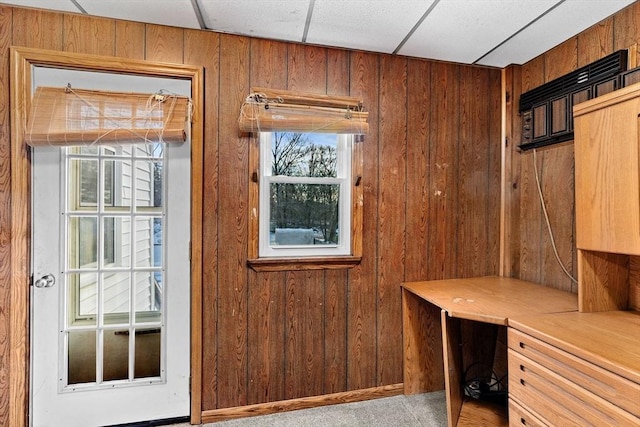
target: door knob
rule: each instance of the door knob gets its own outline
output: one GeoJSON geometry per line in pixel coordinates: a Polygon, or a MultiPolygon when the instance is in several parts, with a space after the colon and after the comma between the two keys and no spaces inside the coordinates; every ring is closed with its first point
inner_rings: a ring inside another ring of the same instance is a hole
{"type": "Polygon", "coordinates": [[[38,279],[34,282],[34,286],[38,288],[45,288],[52,287],[55,283],[55,277],[51,274],[46,274],[38,279]]]}

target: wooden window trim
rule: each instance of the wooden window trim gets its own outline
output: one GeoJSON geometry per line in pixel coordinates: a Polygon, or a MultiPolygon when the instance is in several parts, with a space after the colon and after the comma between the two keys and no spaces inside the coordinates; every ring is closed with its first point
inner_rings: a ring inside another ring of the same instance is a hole
{"type": "Polygon", "coordinates": [[[248,227],[248,256],[247,265],[255,271],[278,271],[301,270],[336,269],[352,268],[360,263],[362,256],[363,210],[363,188],[362,177],[363,167],[362,138],[355,138],[352,145],[351,176],[352,187],[351,216],[351,255],[308,257],[259,257],[259,186],[260,138],[259,134],[253,134],[247,137],[249,145],[249,195],[248,208],[249,212],[248,227]]]}

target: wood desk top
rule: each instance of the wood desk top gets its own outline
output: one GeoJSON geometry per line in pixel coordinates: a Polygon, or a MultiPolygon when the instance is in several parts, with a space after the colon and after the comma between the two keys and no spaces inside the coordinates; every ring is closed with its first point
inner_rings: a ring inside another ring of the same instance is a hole
{"type": "Polygon", "coordinates": [[[448,316],[507,326],[508,320],[512,316],[575,311],[578,311],[578,299],[576,294],[542,286],[534,283],[511,278],[493,276],[475,278],[412,282],[402,283],[404,289],[433,304],[447,311],[448,316]]]}
{"type": "Polygon", "coordinates": [[[640,311],[609,311],[607,312],[581,313],[577,312],[514,317],[509,319],[509,326],[521,331],[635,382],[640,384],[640,311]]]}

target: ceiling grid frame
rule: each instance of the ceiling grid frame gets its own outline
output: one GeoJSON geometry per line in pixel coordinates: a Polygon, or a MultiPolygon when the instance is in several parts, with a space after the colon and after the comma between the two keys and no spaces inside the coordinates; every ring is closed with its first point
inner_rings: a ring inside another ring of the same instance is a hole
{"type": "Polygon", "coordinates": [[[512,64],[523,64],[633,3],[634,0],[480,0],[189,0],[0,0],[2,4],[36,8],[178,27],[204,30],[283,41],[459,63],[502,68],[512,64]]]}

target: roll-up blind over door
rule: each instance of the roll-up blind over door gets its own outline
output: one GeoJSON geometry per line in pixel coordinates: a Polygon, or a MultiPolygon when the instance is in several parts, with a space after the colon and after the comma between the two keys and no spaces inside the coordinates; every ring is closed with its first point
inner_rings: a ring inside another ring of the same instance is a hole
{"type": "Polygon", "coordinates": [[[368,130],[368,113],[363,110],[362,100],[354,97],[323,95],[299,92],[252,87],[250,95],[246,99],[241,108],[239,120],[240,130],[244,132],[263,132],[282,131],[316,133],[336,133],[365,134],[368,130]]]}
{"type": "Polygon", "coordinates": [[[48,87],[37,87],[32,98],[30,113],[27,120],[25,136],[27,143],[32,146],[51,145],[58,146],[109,143],[139,143],[156,142],[179,143],[184,142],[188,133],[190,118],[190,103],[189,98],[162,93],[153,94],[104,91],[48,87]]]}

